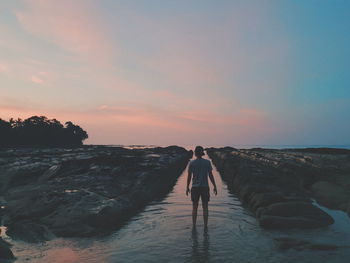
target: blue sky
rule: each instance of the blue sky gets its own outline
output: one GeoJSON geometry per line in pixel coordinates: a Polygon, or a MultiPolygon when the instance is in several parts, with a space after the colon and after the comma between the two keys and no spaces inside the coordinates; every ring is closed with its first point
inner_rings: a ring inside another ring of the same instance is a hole
{"type": "Polygon", "coordinates": [[[203,144],[207,145],[262,144],[332,145],[337,144],[350,144],[350,122],[348,116],[350,112],[350,75],[348,71],[350,67],[349,1],[222,1],[163,1],[61,0],[17,0],[0,2],[0,118],[20,117],[24,118],[36,114],[44,115],[64,121],[69,120],[79,124],[89,132],[90,138],[88,143],[109,144],[203,144]]]}

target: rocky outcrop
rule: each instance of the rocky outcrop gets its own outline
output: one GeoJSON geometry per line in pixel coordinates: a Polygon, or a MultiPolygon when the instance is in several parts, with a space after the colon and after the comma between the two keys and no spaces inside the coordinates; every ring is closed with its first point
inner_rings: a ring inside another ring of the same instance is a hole
{"type": "Polygon", "coordinates": [[[285,202],[274,203],[264,207],[260,207],[256,214],[259,219],[261,226],[265,228],[274,228],[281,229],[293,227],[298,228],[315,228],[333,224],[334,220],[326,213],[312,204],[305,202],[296,202],[291,201],[285,202]]]}
{"type": "Polygon", "coordinates": [[[3,259],[3,260],[10,259],[15,259],[14,255],[11,250],[10,247],[13,246],[9,243],[5,241],[0,237],[0,260],[3,259]]]}
{"type": "MultiPolygon", "coordinates": [[[[315,197],[319,203],[325,206],[335,209],[343,210],[349,213],[350,211],[350,192],[349,185],[343,185],[337,184],[333,182],[322,181],[318,181],[310,187],[315,197]]],[[[350,173],[349,176],[350,178],[350,173]]]]}
{"type": "Polygon", "coordinates": [[[227,147],[223,148],[208,148],[207,152],[223,178],[227,183],[229,188],[236,193],[244,205],[248,207],[257,217],[262,227],[275,229],[296,228],[312,228],[328,226],[334,222],[333,218],[314,205],[311,198],[315,198],[322,203],[333,207],[337,204],[345,204],[350,201],[346,193],[346,189],[342,187],[343,191],[339,191],[337,195],[332,193],[340,186],[335,187],[330,181],[336,181],[334,174],[336,172],[345,176],[346,172],[350,170],[349,156],[342,151],[340,155],[327,149],[327,153],[323,154],[305,151],[299,153],[296,149],[290,150],[274,150],[262,149],[240,150],[227,147]],[[319,181],[329,181],[325,183],[319,181]],[[329,194],[322,194],[324,192],[329,194]]]}
{"type": "Polygon", "coordinates": [[[89,147],[70,149],[10,149],[0,151],[0,183],[4,197],[4,204],[3,219],[8,229],[7,235],[13,238],[31,242],[48,240],[56,236],[65,237],[85,237],[105,234],[117,229],[128,219],[152,200],[165,196],[173,187],[178,177],[185,168],[192,154],[181,147],[173,146],[163,148],[137,149],[128,149],[117,147],[89,147]]]}

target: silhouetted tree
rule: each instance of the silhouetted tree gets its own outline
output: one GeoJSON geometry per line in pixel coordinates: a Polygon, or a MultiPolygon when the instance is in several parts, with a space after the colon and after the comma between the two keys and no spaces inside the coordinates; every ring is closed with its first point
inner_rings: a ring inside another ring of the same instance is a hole
{"type": "Polygon", "coordinates": [[[80,126],[76,125],[69,121],[63,125],[56,119],[49,119],[44,116],[33,116],[24,120],[19,119],[15,120],[12,117],[8,122],[0,118],[0,147],[23,146],[77,146],[82,145],[83,141],[88,138],[88,134],[80,126]]]}
{"type": "Polygon", "coordinates": [[[10,141],[12,130],[11,123],[4,120],[0,119],[0,145],[4,145],[4,146],[9,143],[10,143],[10,141]]]}

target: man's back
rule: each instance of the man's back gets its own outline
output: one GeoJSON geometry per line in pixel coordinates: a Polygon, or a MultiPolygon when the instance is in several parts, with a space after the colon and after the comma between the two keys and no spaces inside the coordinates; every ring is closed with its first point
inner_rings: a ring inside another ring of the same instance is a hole
{"type": "Polygon", "coordinates": [[[193,204],[192,214],[192,218],[193,226],[197,225],[196,224],[197,216],[198,203],[200,199],[202,200],[204,227],[206,230],[208,222],[208,203],[210,200],[210,194],[208,182],[208,177],[209,177],[214,187],[213,190],[216,196],[217,192],[216,185],[212,172],[212,168],[211,163],[208,159],[203,159],[202,156],[205,155],[203,146],[196,146],[194,153],[197,158],[190,162],[188,170],[187,184],[186,191],[187,196],[191,192],[191,200],[193,204]],[[189,188],[191,181],[192,178],[192,189],[189,188]]]}
{"type": "Polygon", "coordinates": [[[193,176],[192,187],[208,187],[208,174],[212,169],[212,167],[210,161],[206,159],[201,158],[197,158],[197,159],[191,161],[189,165],[189,172],[193,173],[193,176]]]}

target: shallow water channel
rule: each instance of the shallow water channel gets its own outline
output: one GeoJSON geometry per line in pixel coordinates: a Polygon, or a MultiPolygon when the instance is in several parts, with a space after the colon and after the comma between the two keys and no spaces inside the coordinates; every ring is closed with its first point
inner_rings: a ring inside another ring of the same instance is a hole
{"type": "Polygon", "coordinates": [[[330,227],[321,230],[277,231],[269,231],[261,229],[249,211],[242,207],[240,202],[234,194],[230,193],[215,168],[213,172],[218,186],[218,195],[214,196],[211,191],[211,200],[209,204],[209,231],[204,233],[202,211],[200,206],[196,229],[192,229],[190,197],[185,195],[187,168],[181,175],[171,193],[164,199],[151,203],[147,207],[115,233],[107,237],[88,239],[58,239],[37,245],[8,240],[14,244],[13,251],[18,258],[17,262],[53,263],[94,262],[224,262],[235,262],[239,263],[254,262],[349,262],[350,254],[350,220],[345,213],[337,211],[329,211],[336,219],[336,223],[330,227]],[[308,250],[298,251],[294,249],[279,251],[274,238],[291,237],[318,243],[342,246],[335,250],[320,251],[316,250],[308,250]]]}

